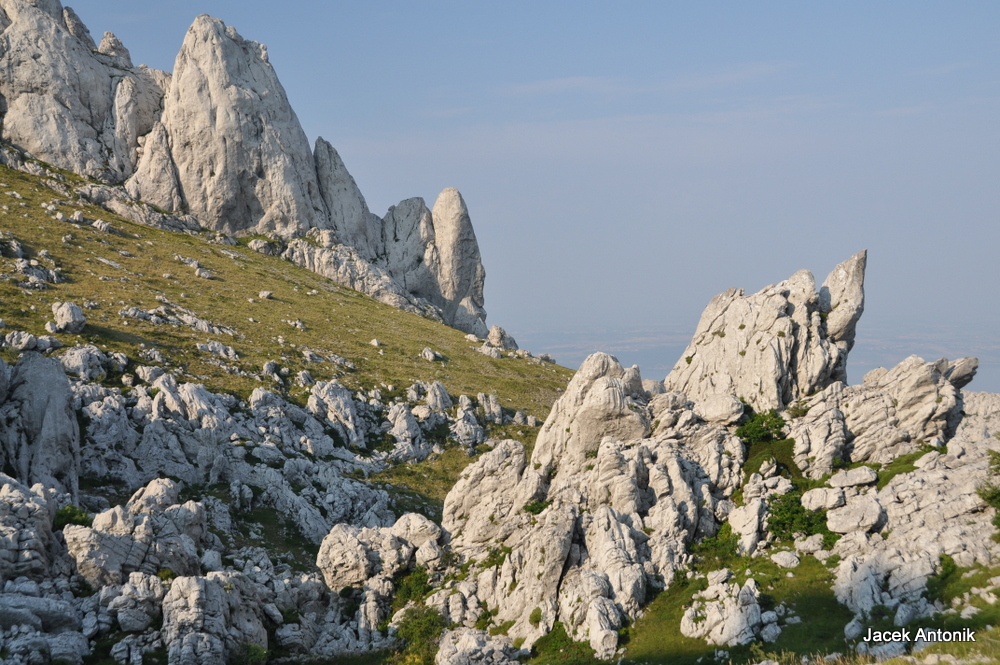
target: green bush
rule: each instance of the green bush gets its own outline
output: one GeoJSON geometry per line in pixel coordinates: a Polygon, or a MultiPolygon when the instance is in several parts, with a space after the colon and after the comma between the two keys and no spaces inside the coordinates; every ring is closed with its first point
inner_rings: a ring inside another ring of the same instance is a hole
{"type": "MultiPolygon", "coordinates": [[[[1000,485],[995,484],[992,479],[977,488],[977,495],[987,504],[993,508],[997,509],[997,513],[992,522],[994,526],[1000,529],[1000,485]]],[[[990,467],[990,476],[997,476],[1000,472],[1000,452],[992,451],[988,451],[990,467]]]]}
{"type": "Polygon", "coordinates": [[[935,574],[928,577],[926,585],[926,596],[929,600],[946,602],[950,601],[945,592],[948,585],[961,577],[956,563],[952,557],[943,554],[939,556],[940,570],[935,574]]]}
{"type": "Polygon", "coordinates": [[[92,526],[92,517],[84,510],[76,506],[68,505],[57,510],[53,522],[53,530],[59,531],[68,524],[74,524],[88,527],[92,526]]]}
{"type": "Polygon", "coordinates": [[[230,654],[228,661],[231,665],[264,665],[267,663],[268,653],[266,649],[259,645],[251,643],[241,643],[230,654]]]}
{"type": "Polygon", "coordinates": [[[804,417],[809,412],[809,408],[802,399],[793,405],[788,406],[786,410],[789,417],[794,419],[804,417]]]}
{"type": "Polygon", "coordinates": [[[404,576],[397,579],[397,591],[393,603],[393,610],[397,611],[403,607],[411,600],[416,601],[421,600],[431,592],[432,588],[429,582],[428,574],[426,569],[422,567],[417,567],[404,576]]]}
{"type": "Polygon", "coordinates": [[[535,515],[539,514],[543,511],[550,505],[551,501],[535,501],[524,505],[524,511],[535,515]]]}
{"type": "Polygon", "coordinates": [[[726,566],[728,562],[738,556],[739,536],[733,532],[729,522],[723,524],[715,535],[704,539],[697,543],[692,544],[690,548],[692,553],[700,559],[699,568],[706,570],[712,570],[726,566]]]}
{"type": "Polygon", "coordinates": [[[792,540],[797,532],[809,536],[819,533],[823,535],[823,546],[828,549],[836,543],[840,536],[829,531],[826,525],[826,511],[809,511],[801,505],[801,492],[793,491],[788,494],[778,497],[771,501],[769,508],[768,524],[771,531],[778,540],[792,540]]]}
{"type": "Polygon", "coordinates": [[[541,621],[542,617],[542,613],[541,608],[535,607],[529,616],[529,623],[533,626],[537,626],[541,621]]]}
{"type": "Polygon", "coordinates": [[[774,408],[766,412],[751,414],[747,421],[736,430],[736,436],[743,440],[749,446],[762,443],[766,443],[783,438],[782,432],[786,423],[774,408]]]}
{"type": "Polygon", "coordinates": [[[508,547],[498,547],[490,549],[488,555],[481,564],[481,568],[486,569],[498,566],[502,566],[508,556],[512,551],[512,549],[508,547]]]}
{"type": "Polygon", "coordinates": [[[447,626],[446,622],[436,609],[421,605],[407,609],[399,623],[398,634],[406,643],[404,650],[406,657],[406,662],[415,665],[433,665],[440,635],[447,626]]]}

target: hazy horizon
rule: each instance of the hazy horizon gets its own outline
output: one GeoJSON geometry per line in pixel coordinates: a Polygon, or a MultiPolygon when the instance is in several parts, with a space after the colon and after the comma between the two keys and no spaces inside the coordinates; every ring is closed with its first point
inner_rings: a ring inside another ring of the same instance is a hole
{"type": "Polygon", "coordinates": [[[634,3],[612,9],[595,3],[508,3],[500,7],[447,2],[366,4],[286,2],[277,16],[272,3],[205,0],[137,7],[122,0],[96,0],[74,7],[95,36],[112,29],[131,51],[134,62],[170,70],[189,23],[200,12],[218,16],[246,37],[263,43],[308,136],[333,142],[377,215],[406,197],[421,196],[430,202],[447,186],[458,187],[468,204],[486,266],[488,324],[501,324],[533,353],[549,352],[571,368],[586,350],[602,347],[656,379],[676,358],[710,297],[734,285],[752,293],[806,267],[821,281],[833,267],[861,249],[869,249],[866,308],[848,370],[855,384],[866,370],[917,355],[980,356],[981,369],[970,389],[1000,391],[995,290],[999,283],[1000,127],[1000,42],[995,37],[1000,5],[985,3],[841,3],[826,6],[795,3],[669,5],[634,3]]]}

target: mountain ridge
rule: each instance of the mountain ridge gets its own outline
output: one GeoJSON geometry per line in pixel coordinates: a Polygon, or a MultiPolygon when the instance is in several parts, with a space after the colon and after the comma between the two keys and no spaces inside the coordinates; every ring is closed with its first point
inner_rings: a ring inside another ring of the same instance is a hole
{"type": "MultiPolygon", "coordinates": [[[[5,0],[0,6],[3,75],[0,80],[3,141],[30,156],[111,186],[89,192],[93,200],[142,223],[203,228],[226,234],[270,234],[283,239],[299,238],[312,228],[332,231],[337,243],[358,250],[348,260],[354,272],[367,272],[374,261],[407,302],[466,332],[486,337],[483,291],[485,273],[467,208],[456,190],[446,188],[438,198],[436,218],[420,198],[406,200],[390,209],[384,220],[369,212],[363,197],[333,146],[319,138],[311,148],[268,58],[265,46],[242,37],[234,28],[208,15],[199,15],[190,26],[171,73],[133,66],[128,51],[110,31],[97,47],[78,15],[58,2],[33,4],[22,0],[5,0]],[[129,214],[138,200],[167,215],[129,214]]],[[[16,168],[22,160],[14,156],[4,162],[16,168]]],[[[336,275],[338,260],[324,272],[336,275]]],[[[348,284],[354,288],[367,286],[364,280],[348,284]]]]}

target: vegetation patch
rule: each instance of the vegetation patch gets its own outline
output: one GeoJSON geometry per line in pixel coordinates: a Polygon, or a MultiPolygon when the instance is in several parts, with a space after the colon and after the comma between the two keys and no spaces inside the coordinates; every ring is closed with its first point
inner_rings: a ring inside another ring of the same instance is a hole
{"type": "Polygon", "coordinates": [[[810,511],[803,507],[801,502],[802,492],[795,490],[787,494],[775,498],[770,502],[768,524],[771,531],[779,541],[791,541],[799,534],[809,536],[822,533],[824,549],[830,549],[841,536],[832,532],[827,527],[827,510],[810,511]]]}
{"type": "Polygon", "coordinates": [[[925,443],[918,451],[897,457],[885,466],[879,470],[878,476],[877,489],[880,490],[886,486],[896,476],[902,473],[912,472],[916,470],[915,462],[928,453],[936,451],[941,453],[941,449],[935,447],[925,443]]]}
{"type": "Polygon", "coordinates": [[[80,525],[88,527],[92,526],[93,519],[88,512],[74,505],[67,505],[57,510],[53,522],[53,530],[58,531],[68,524],[80,525]]]}

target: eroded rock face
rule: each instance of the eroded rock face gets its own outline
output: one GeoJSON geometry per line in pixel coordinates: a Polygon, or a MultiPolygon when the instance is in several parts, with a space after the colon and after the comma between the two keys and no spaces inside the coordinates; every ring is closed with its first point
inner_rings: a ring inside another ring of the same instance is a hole
{"type": "Polygon", "coordinates": [[[743,455],[741,442],[717,425],[705,424],[682,394],[659,394],[648,404],[637,368],[624,369],[612,355],[596,354],[587,359],[553,409],[539,436],[530,462],[520,443],[504,440],[466,469],[445,501],[443,528],[452,534],[451,550],[465,558],[481,561],[474,584],[460,590],[463,608],[497,609],[496,622],[513,622],[507,634],[531,643],[561,621],[572,639],[587,640],[602,658],[611,657],[617,648],[618,628],[638,614],[650,587],[662,585],[688,558],[686,543],[697,535],[714,534],[717,527],[715,512],[723,493],[737,486],[743,455]],[[650,435],[654,419],[660,427],[650,435]]]}
{"type": "Polygon", "coordinates": [[[911,356],[892,369],[879,368],[868,373],[860,385],[846,386],[837,382],[799,404],[808,413],[791,421],[788,434],[795,442],[795,462],[809,477],[816,478],[831,473],[838,462],[870,462],[884,464],[899,456],[916,452],[924,445],[937,445],[951,438],[960,419],[963,406],[961,389],[948,378],[953,376],[964,386],[979,364],[974,358],[963,358],[953,362],[943,359],[929,363],[916,356],[911,356]]]}
{"type": "Polygon", "coordinates": [[[33,484],[37,483],[76,496],[78,488],[80,432],[73,406],[69,382],[59,360],[46,358],[36,352],[26,352],[12,369],[0,359],[0,374],[6,381],[0,393],[0,440],[4,462],[12,468],[21,482],[33,484]]]}
{"type": "MultiPolygon", "coordinates": [[[[6,475],[0,473],[0,561],[0,578],[4,581],[22,576],[40,581],[49,574],[50,556],[49,549],[52,541],[51,516],[46,498],[6,475]]],[[[41,490],[41,485],[34,488],[41,490]]]]}
{"type": "Polygon", "coordinates": [[[818,291],[813,276],[807,271],[800,271],[785,281],[747,297],[742,290],[731,289],[712,299],[702,316],[693,339],[664,382],[666,389],[680,391],[696,402],[713,395],[734,395],[745,400],[758,411],[782,407],[824,388],[832,382],[846,380],[846,357],[853,343],[855,326],[864,306],[863,279],[867,253],[863,251],[836,267],[818,291]]]}
{"type": "Polygon", "coordinates": [[[331,230],[311,229],[307,235],[310,241],[292,240],[282,256],[313,271],[395,307],[423,315],[469,333],[486,337],[483,291],[485,277],[478,246],[466,206],[457,190],[450,188],[441,193],[431,212],[420,198],[408,199],[391,208],[382,220],[371,213],[335,151],[331,147],[320,150],[328,164],[322,172],[334,182],[321,181],[321,189],[331,206],[331,230]]]}
{"type": "Polygon", "coordinates": [[[79,173],[118,183],[131,174],[139,147],[139,138],[149,132],[158,116],[164,89],[169,85],[169,74],[143,68],[134,69],[117,39],[109,32],[102,41],[101,50],[97,51],[89,31],[72,10],[64,11],[59,2],[35,3],[22,0],[4,0],[0,5],[5,17],[0,45],[0,93],[6,101],[3,111],[3,139],[44,161],[79,173]]]}
{"type": "Polygon", "coordinates": [[[180,577],[174,580],[163,602],[163,637],[168,646],[169,663],[181,665],[224,665],[240,646],[251,644],[267,649],[267,633],[265,629],[253,585],[241,574],[213,572],[203,577],[180,577]]]}
{"type": "Polygon", "coordinates": [[[371,213],[359,189],[334,148],[320,137],[312,150],[268,58],[266,46],[240,36],[233,27],[207,15],[198,16],[189,29],[171,74],[133,66],[127,48],[110,32],[96,47],[88,29],[72,10],[18,0],[5,0],[0,6],[5,13],[0,55],[0,92],[6,103],[0,110],[4,140],[52,164],[113,183],[124,183],[124,190],[91,184],[80,189],[89,199],[138,222],[177,229],[202,227],[225,233],[247,232],[272,233],[290,240],[312,229],[330,230],[318,253],[308,246],[290,247],[286,258],[394,306],[418,312],[479,336],[486,336],[483,296],[484,268],[465,202],[455,188],[444,189],[430,211],[421,198],[405,199],[381,218],[371,213]],[[131,201],[130,197],[170,212],[170,216],[131,201]]]}
{"type": "Polygon", "coordinates": [[[268,58],[266,46],[242,38],[234,28],[204,14],[195,19],[178,54],[160,122],[169,144],[155,140],[147,146],[128,187],[132,195],[171,211],[184,207],[209,228],[230,233],[249,228],[262,232],[273,231],[285,236],[326,222],[325,207],[319,191],[310,146],[268,58]],[[174,168],[164,171],[160,167],[166,151],[174,168]]]}
{"type": "Polygon", "coordinates": [[[695,595],[693,605],[685,611],[681,623],[681,633],[688,637],[701,638],[712,644],[723,646],[734,646],[747,644],[753,640],[762,627],[761,610],[759,603],[759,591],[755,580],[749,579],[742,585],[727,582],[728,571],[715,571],[709,575],[711,582],[713,574],[720,578],[719,573],[724,573],[721,580],[695,595]]]}

